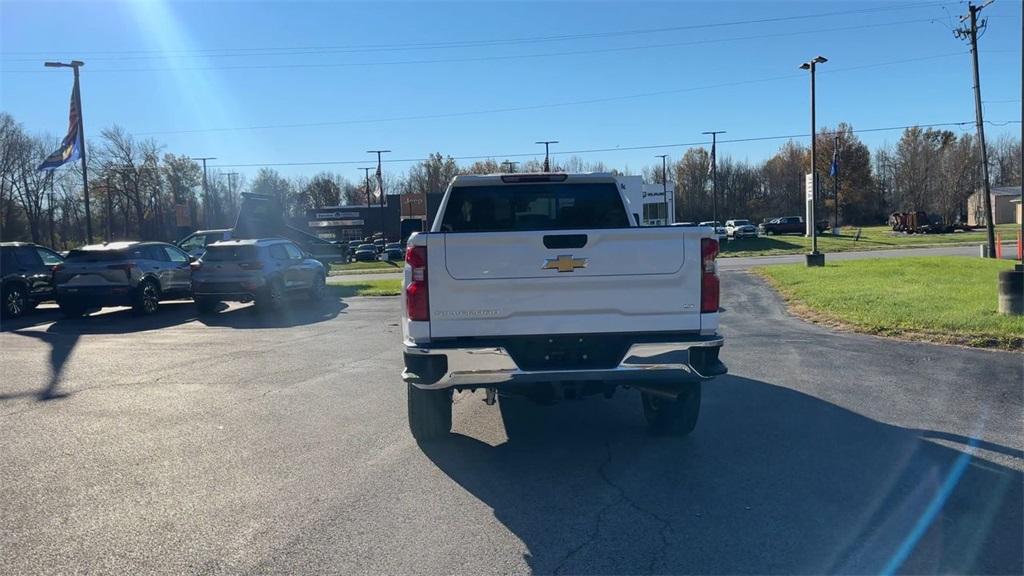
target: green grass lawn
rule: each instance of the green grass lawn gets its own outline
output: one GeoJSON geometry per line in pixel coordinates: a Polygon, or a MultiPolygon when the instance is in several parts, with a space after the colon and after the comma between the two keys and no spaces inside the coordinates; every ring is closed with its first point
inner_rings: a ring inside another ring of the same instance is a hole
{"type": "Polygon", "coordinates": [[[367,280],[363,281],[355,280],[336,281],[333,279],[328,283],[328,287],[332,294],[340,298],[359,296],[393,296],[401,294],[402,288],[402,281],[400,277],[395,279],[375,280],[367,280]]]}
{"type": "MultiPolygon", "coordinates": [[[[846,227],[842,229],[843,235],[836,237],[827,232],[819,237],[819,250],[826,253],[888,249],[957,244],[982,244],[987,240],[984,228],[976,231],[944,234],[906,234],[892,232],[888,226],[862,227],[860,238],[856,241],[857,228],[846,227]]],[[[737,257],[794,254],[809,252],[811,239],[795,235],[776,235],[749,239],[729,240],[722,244],[721,257],[737,257]]],[[[1014,224],[996,226],[1003,242],[1015,241],[1019,226],[1014,224]]]]}
{"type": "Polygon", "coordinates": [[[383,273],[391,271],[400,272],[404,266],[404,261],[373,261],[369,262],[352,262],[344,264],[331,264],[329,275],[346,274],[371,273],[383,273]]]}
{"type": "Polygon", "coordinates": [[[869,259],[828,263],[824,268],[807,268],[802,264],[759,267],[753,271],[766,278],[783,294],[797,315],[827,323],[836,323],[867,333],[974,346],[1024,350],[1024,318],[997,315],[997,273],[1013,267],[1013,262],[963,257],[915,257],[895,259],[869,259]]]}

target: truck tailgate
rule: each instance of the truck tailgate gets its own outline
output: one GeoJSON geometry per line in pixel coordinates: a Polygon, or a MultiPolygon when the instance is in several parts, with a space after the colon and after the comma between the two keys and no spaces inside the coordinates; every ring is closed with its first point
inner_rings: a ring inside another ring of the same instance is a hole
{"type": "Polygon", "coordinates": [[[654,227],[587,230],[429,234],[430,338],[513,335],[672,331],[700,331],[700,233],[680,227],[654,227]]]}

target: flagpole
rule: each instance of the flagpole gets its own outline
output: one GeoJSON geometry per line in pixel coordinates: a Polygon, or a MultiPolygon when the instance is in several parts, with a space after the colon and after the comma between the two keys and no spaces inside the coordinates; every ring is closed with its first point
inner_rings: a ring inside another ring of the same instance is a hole
{"type": "Polygon", "coordinates": [[[80,94],[79,69],[85,63],[81,61],[74,60],[69,63],[55,62],[44,62],[44,67],[55,67],[72,68],[74,77],[73,94],[75,105],[77,109],[77,137],[79,141],[79,151],[83,180],[83,195],[84,201],[87,245],[92,243],[92,229],[86,153],[82,104],[80,94]]]}
{"type": "Polygon", "coordinates": [[[87,170],[87,157],[85,141],[84,123],[83,119],[84,115],[81,99],[79,77],[79,69],[84,63],[80,61],[73,61],[71,64],[73,69],[74,77],[74,90],[78,112],[78,134],[80,141],[80,156],[83,181],[83,190],[85,214],[86,226],[86,234],[87,244],[92,244],[92,229],[89,188],[87,170]]]}
{"type": "Polygon", "coordinates": [[[381,164],[382,166],[381,155],[383,153],[390,153],[390,150],[368,150],[367,153],[376,154],[378,162],[377,167],[377,172],[378,186],[380,193],[380,221],[382,237],[386,236],[385,228],[384,199],[385,192],[383,182],[381,164]]]}
{"type": "Polygon", "coordinates": [[[713,188],[712,192],[713,198],[713,226],[717,235],[717,228],[719,227],[718,216],[717,174],[717,164],[716,151],[717,135],[725,133],[725,131],[707,131],[701,133],[705,135],[712,134],[711,165],[712,180],[713,188]]]}

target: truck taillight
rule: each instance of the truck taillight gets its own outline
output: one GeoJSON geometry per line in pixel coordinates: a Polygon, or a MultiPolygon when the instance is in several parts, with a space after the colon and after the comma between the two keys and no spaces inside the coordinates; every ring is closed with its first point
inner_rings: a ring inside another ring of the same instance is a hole
{"type": "Polygon", "coordinates": [[[719,244],[717,240],[704,237],[701,241],[701,259],[702,265],[701,272],[701,313],[713,313],[719,310],[719,280],[716,269],[716,259],[719,249],[719,244]]]}
{"type": "Polygon", "coordinates": [[[405,291],[407,314],[411,321],[429,321],[429,299],[427,269],[427,246],[409,246],[406,251],[405,260],[411,271],[411,280],[405,291]]]}

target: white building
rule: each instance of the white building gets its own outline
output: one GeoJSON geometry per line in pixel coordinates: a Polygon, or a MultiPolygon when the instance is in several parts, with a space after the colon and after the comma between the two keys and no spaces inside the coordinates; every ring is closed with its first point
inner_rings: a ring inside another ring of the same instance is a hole
{"type": "Polygon", "coordinates": [[[643,226],[669,225],[675,222],[674,215],[674,183],[667,183],[667,198],[662,184],[644,183],[642,176],[617,176],[620,186],[630,205],[630,210],[633,214],[634,219],[643,226]]]}

